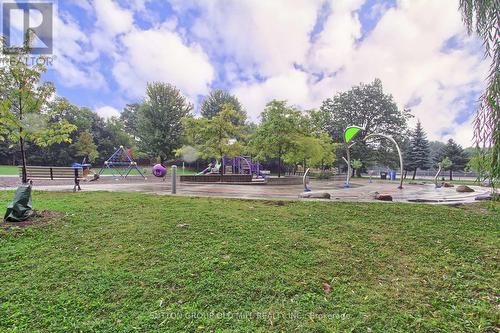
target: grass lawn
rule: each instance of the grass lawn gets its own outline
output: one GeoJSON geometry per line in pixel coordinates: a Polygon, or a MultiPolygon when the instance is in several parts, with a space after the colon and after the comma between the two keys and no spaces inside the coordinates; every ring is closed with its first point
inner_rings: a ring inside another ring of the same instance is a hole
{"type": "Polygon", "coordinates": [[[4,165],[0,165],[0,175],[17,175],[19,174],[17,166],[4,165]]]}
{"type": "MultiPolygon", "coordinates": [[[[500,204],[492,203],[453,207],[431,205],[253,201],[159,196],[125,193],[48,193],[34,192],[34,202],[37,209],[65,211],[67,215],[63,221],[44,226],[0,231],[0,332],[336,332],[340,331],[375,332],[494,332],[499,321],[500,274],[498,269],[500,204]]],[[[0,192],[0,205],[4,208],[13,196],[13,192],[0,192]]]]}

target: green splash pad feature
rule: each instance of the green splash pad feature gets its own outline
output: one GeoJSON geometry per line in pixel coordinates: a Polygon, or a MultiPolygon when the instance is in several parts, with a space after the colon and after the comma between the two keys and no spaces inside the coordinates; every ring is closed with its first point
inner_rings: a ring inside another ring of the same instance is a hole
{"type": "Polygon", "coordinates": [[[349,126],[351,127],[347,127],[344,132],[344,139],[346,143],[349,143],[362,132],[363,128],[355,126],[349,126]]]}

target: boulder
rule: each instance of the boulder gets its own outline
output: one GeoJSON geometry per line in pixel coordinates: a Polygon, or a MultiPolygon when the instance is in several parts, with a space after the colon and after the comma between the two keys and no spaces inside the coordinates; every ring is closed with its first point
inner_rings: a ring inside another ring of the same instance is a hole
{"type": "Polygon", "coordinates": [[[471,188],[465,185],[460,185],[456,187],[456,192],[462,193],[473,192],[474,192],[474,189],[471,188]]]}
{"type": "Polygon", "coordinates": [[[443,187],[447,188],[454,187],[454,185],[450,183],[445,182],[441,185],[443,185],[443,187]]]}
{"type": "Polygon", "coordinates": [[[385,201],[393,201],[393,199],[391,195],[387,194],[376,194],[375,197],[376,200],[385,201]]]}
{"type": "Polygon", "coordinates": [[[299,198],[322,199],[330,199],[331,197],[331,195],[327,192],[305,192],[300,194],[299,193],[299,198]]]}
{"type": "Polygon", "coordinates": [[[493,200],[493,195],[491,194],[486,194],[484,195],[480,195],[475,197],[475,200],[478,201],[484,201],[493,200]]]}

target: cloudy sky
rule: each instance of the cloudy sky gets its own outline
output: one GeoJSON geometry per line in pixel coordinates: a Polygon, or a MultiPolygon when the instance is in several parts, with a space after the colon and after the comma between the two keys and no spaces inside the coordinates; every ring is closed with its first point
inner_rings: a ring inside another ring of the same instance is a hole
{"type": "Polygon", "coordinates": [[[465,147],[471,145],[471,122],[476,100],[483,88],[489,62],[483,59],[481,44],[477,39],[467,37],[458,10],[458,0],[220,0],[159,0],[155,1],[141,0],[118,1],[104,0],[66,0],[57,2],[54,43],[56,59],[46,78],[55,82],[59,93],[77,104],[89,107],[104,116],[117,115],[126,103],[142,100],[147,81],[162,81],[174,84],[197,106],[210,89],[225,88],[238,97],[252,119],[256,121],[266,102],[272,99],[284,99],[302,108],[318,108],[324,99],[361,82],[370,82],[377,77],[381,79],[387,93],[391,93],[400,107],[410,107],[416,117],[421,120],[430,138],[444,140],[452,136],[465,147]]]}

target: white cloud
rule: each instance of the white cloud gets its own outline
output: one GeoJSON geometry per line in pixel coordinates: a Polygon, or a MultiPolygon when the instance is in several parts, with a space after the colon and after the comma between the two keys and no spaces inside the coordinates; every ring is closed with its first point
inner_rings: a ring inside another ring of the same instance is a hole
{"type": "Polygon", "coordinates": [[[214,76],[214,71],[207,56],[198,44],[186,45],[177,34],[169,30],[161,28],[143,31],[135,30],[120,38],[124,48],[124,52],[113,68],[113,74],[119,86],[134,97],[142,97],[147,82],[156,81],[168,82],[175,85],[184,93],[188,95],[193,99],[199,94],[204,94],[208,92],[208,87],[214,76]]]}
{"type": "MultiPolygon", "coordinates": [[[[472,136],[471,121],[460,123],[455,120],[468,111],[465,100],[483,89],[488,64],[483,60],[477,41],[466,36],[456,4],[453,0],[433,1],[411,1],[403,0],[398,2],[397,7],[383,10],[383,15],[373,30],[361,39],[361,24],[358,16],[352,11],[359,9],[363,1],[332,2],[332,13],[325,23],[324,29],[313,42],[304,43],[308,48],[305,67],[306,73],[297,71],[285,55],[282,66],[273,66],[274,72],[269,70],[265,65],[255,65],[252,69],[256,75],[272,74],[259,81],[255,80],[234,83],[233,91],[242,101],[253,119],[261,112],[265,103],[274,98],[281,99],[285,98],[305,108],[319,107],[324,99],[361,82],[370,82],[377,77],[382,80],[386,92],[392,94],[401,109],[412,100],[419,99],[420,103],[412,107],[413,114],[421,120],[431,139],[444,140],[451,136],[464,146],[470,145],[472,136]],[[452,37],[459,41],[460,48],[444,51],[444,44],[452,37]],[[312,73],[321,72],[327,76],[318,81],[312,73]],[[335,71],[335,75],[327,75],[335,71]]],[[[260,59],[260,51],[252,52],[246,47],[247,55],[250,59],[260,59]]]]}
{"type": "Polygon", "coordinates": [[[120,112],[115,108],[110,106],[105,106],[98,108],[93,112],[95,112],[100,116],[106,119],[113,117],[118,117],[120,116],[120,112]]]}
{"type": "Polygon", "coordinates": [[[232,91],[238,98],[246,109],[250,118],[256,120],[261,112],[269,101],[273,99],[284,100],[288,100],[289,104],[305,107],[312,106],[309,98],[308,75],[301,71],[294,69],[282,74],[274,76],[263,82],[243,83],[235,87],[232,91]]]}
{"type": "Polygon", "coordinates": [[[446,139],[442,133],[449,132],[460,143],[467,146],[471,144],[470,138],[472,133],[470,122],[466,124],[459,124],[454,120],[460,113],[465,111],[466,105],[456,102],[472,92],[482,90],[487,65],[476,51],[471,53],[475,44],[465,36],[463,27],[458,10],[448,10],[457,4],[451,1],[400,1],[397,8],[389,9],[381,19],[373,31],[361,44],[343,71],[334,79],[344,83],[350,79],[355,83],[361,81],[367,82],[376,77],[381,78],[386,91],[393,94],[401,108],[413,98],[421,98],[421,103],[411,108],[413,113],[421,120],[431,139],[446,139]],[[444,42],[453,37],[463,41],[466,48],[443,53],[444,42]],[[468,127],[471,135],[463,135],[468,127]],[[455,129],[460,128],[460,132],[455,129]]]}
{"type": "Polygon", "coordinates": [[[94,4],[97,20],[96,24],[106,35],[113,36],[130,31],[133,25],[133,14],[132,12],[122,8],[116,3],[113,1],[95,1],[94,4]]]}
{"type": "Polygon", "coordinates": [[[321,6],[322,0],[297,0],[291,5],[289,0],[271,1],[229,1],[194,2],[178,0],[174,2],[174,8],[181,13],[186,11],[194,6],[200,10],[201,14],[193,24],[192,33],[200,39],[218,55],[225,55],[226,61],[234,61],[240,68],[253,69],[261,75],[266,76],[278,75],[289,70],[294,63],[304,63],[308,49],[309,35],[315,24],[317,13],[321,6]]]}
{"type": "Polygon", "coordinates": [[[309,67],[312,71],[332,73],[347,65],[356,49],[355,48],[356,39],[361,38],[361,24],[356,12],[365,0],[355,0],[339,1],[331,0],[331,6],[332,12],[327,21],[322,32],[311,47],[308,62],[309,67]]]}
{"type": "Polygon", "coordinates": [[[95,62],[98,56],[96,52],[91,50],[90,41],[86,34],[82,32],[77,22],[70,16],[62,12],[54,16],[54,55],[53,66],[48,68],[56,71],[60,79],[60,83],[66,86],[80,86],[88,88],[97,89],[105,88],[107,84],[105,79],[99,70],[95,62]]]}

